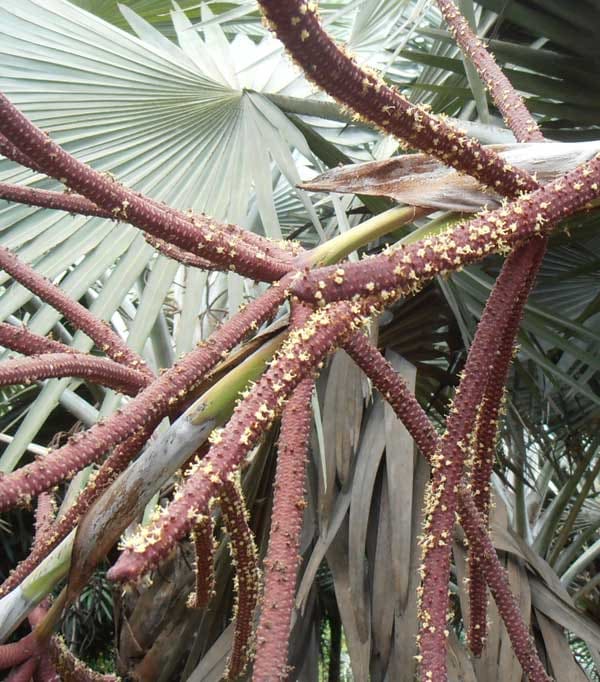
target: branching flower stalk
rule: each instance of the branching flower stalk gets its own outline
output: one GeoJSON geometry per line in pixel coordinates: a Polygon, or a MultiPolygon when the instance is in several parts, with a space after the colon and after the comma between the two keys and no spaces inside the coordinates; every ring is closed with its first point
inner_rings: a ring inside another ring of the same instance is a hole
{"type": "MultiPolygon", "coordinates": [[[[64,211],[80,215],[116,220],[121,218],[113,213],[101,208],[81,195],[45,190],[30,187],[0,183],[0,199],[12,202],[22,203],[27,205],[64,211]]],[[[189,251],[183,249],[155,235],[144,233],[145,240],[156,249],[165,255],[186,265],[207,270],[219,269],[218,265],[189,251]]],[[[266,239],[235,226],[229,226],[229,231],[249,246],[265,250],[269,257],[291,263],[291,254],[285,252],[266,239]]],[[[172,210],[162,205],[152,202],[162,211],[172,210]]],[[[189,216],[173,210],[182,219],[189,220],[189,216]]]]}
{"type": "Polygon", "coordinates": [[[459,519],[464,530],[471,550],[482,558],[481,564],[486,580],[507,630],[516,656],[520,663],[524,673],[531,682],[550,682],[551,678],[545,671],[537,654],[534,642],[521,616],[518,604],[511,590],[507,574],[497,557],[495,549],[487,532],[485,524],[478,511],[471,496],[461,493],[459,500],[459,519]]]}
{"type": "Polygon", "coordinates": [[[347,303],[339,303],[319,310],[312,314],[307,324],[300,329],[292,331],[268,370],[239,405],[225,428],[216,430],[211,437],[212,446],[205,458],[195,463],[178,495],[157,521],[149,527],[145,527],[130,541],[117,562],[109,571],[109,578],[119,581],[133,581],[156,565],[169,553],[176,543],[190,532],[197,514],[205,514],[213,497],[218,497],[221,485],[239,465],[280,413],[288,397],[304,378],[313,375],[317,366],[339,343],[341,339],[363,324],[360,306],[352,306],[347,303]]]}
{"type": "MultiPolygon", "coordinates": [[[[115,448],[73,507],[46,532],[46,537],[0,590],[10,589],[62,538],[138,452],[163,417],[176,414],[223,356],[294,295],[318,308],[302,324],[293,318],[289,337],[271,366],[240,402],[228,424],[211,435],[212,447],[204,458],[197,457],[170,506],[130,541],[109,575],[117,581],[132,581],[151,569],[206,518],[219,498],[236,556],[238,592],[235,644],[228,673],[233,679],[246,667],[258,586],[256,557],[239,494],[233,485],[241,464],[276,418],[283,413],[275,499],[254,679],[286,675],[287,643],[297,567],[297,544],[302,515],[304,463],[310,419],[309,402],[314,376],[328,354],[342,344],[384,394],[432,464],[433,475],[427,499],[420,640],[423,680],[445,680],[449,545],[456,513],[460,514],[473,552],[481,557],[473,576],[485,575],[525,673],[536,682],[548,679],[537,657],[486,530],[489,484],[500,405],[522,309],[544,251],[547,234],[558,222],[600,195],[600,156],[543,188],[526,174],[422,107],[415,107],[373,72],[362,69],[322,30],[314,3],[298,0],[260,0],[268,21],[309,77],[360,117],[511,198],[498,211],[482,214],[446,232],[357,263],[318,268],[329,259],[330,249],[300,252],[203,216],[190,216],[138,194],[75,159],[30,122],[0,94],[0,154],[61,181],[74,195],[0,185],[0,195],[11,200],[128,222],[147,232],[147,239],[162,253],[193,267],[227,270],[274,283],[269,291],[230,319],[207,341],[157,379],[115,333],[5,249],[0,251],[0,267],[64,314],[113,359],[104,360],[62,349],[46,338],[36,351],[34,336],[0,328],[8,346],[32,356],[0,367],[7,381],[25,381],[86,371],[91,379],[138,393],[125,409],[71,440],[65,447],[0,479],[0,509],[25,503],[115,448]],[[516,246],[523,246],[509,256],[484,311],[442,440],[380,354],[357,332],[365,317],[402,296],[415,293],[433,276],[456,270],[491,253],[507,253],[516,246]],[[465,484],[465,463],[473,455],[471,468],[473,496],[465,484]]],[[[540,139],[539,131],[516,93],[450,1],[437,0],[458,43],[472,59],[517,139],[540,139]]],[[[35,656],[45,663],[43,644],[32,633],[18,644],[0,647],[0,662],[14,664],[35,656]]],[[[472,596],[475,622],[485,616],[485,600],[478,606],[482,580],[472,596]]],[[[209,573],[199,591],[203,605],[208,599],[209,573]]],[[[355,246],[344,234],[343,255],[355,246]]],[[[293,313],[307,309],[293,299],[293,313]]],[[[213,535],[200,526],[205,542],[213,535]]]]}
{"type": "MultiPolygon", "coordinates": [[[[498,426],[497,421],[500,413],[516,336],[522,311],[544,256],[548,238],[518,248],[528,251],[529,261],[517,275],[523,282],[523,287],[517,299],[499,349],[490,369],[487,386],[480,405],[473,431],[473,453],[470,470],[474,502],[487,527],[489,518],[490,488],[498,426]]],[[[475,34],[452,0],[436,0],[452,35],[464,54],[470,59],[503,117],[506,124],[513,132],[518,142],[543,142],[544,138],[535,120],[526,107],[524,102],[481,41],[475,34]]],[[[470,614],[467,639],[473,655],[479,657],[482,653],[487,633],[487,594],[484,573],[481,569],[481,553],[471,546],[468,551],[469,596],[470,614]]],[[[503,280],[499,279],[496,286],[504,286],[503,280]]],[[[513,254],[509,254],[508,261],[517,257],[513,254]]]]}
{"type": "Polygon", "coordinates": [[[0,478],[0,510],[27,503],[39,493],[52,487],[98,459],[112,446],[117,445],[145,426],[153,428],[167,415],[179,405],[193,396],[195,388],[201,383],[204,377],[222,358],[225,353],[239,343],[248,333],[270,317],[287,296],[286,281],[282,281],[279,286],[274,286],[260,298],[255,300],[224,324],[202,345],[193,350],[179,363],[175,365],[158,378],[132,400],[124,411],[115,413],[106,420],[75,436],[64,446],[41,459],[0,478]]]}
{"type": "Polygon", "coordinates": [[[174,211],[165,211],[157,204],[127,189],[114,180],[94,170],[76,159],[51,140],[48,136],[31,123],[4,95],[0,93],[0,132],[25,155],[50,176],[58,179],[75,192],[80,194],[101,208],[147,232],[220,265],[224,270],[231,269],[243,275],[268,281],[277,280],[285,274],[289,267],[268,258],[267,253],[250,249],[235,236],[227,237],[227,226],[219,225],[203,216],[196,216],[191,220],[186,220],[174,211]]]}
{"type": "Polygon", "coordinates": [[[118,363],[124,364],[133,369],[146,373],[149,377],[153,376],[141,357],[127,346],[125,342],[105,323],[99,320],[82,305],[72,299],[59,288],[37,272],[30,266],[23,262],[12,252],[0,246],[0,267],[31,292],[35,294],[58,310],[73,324],[88,335],[102,351],[118,363]]]}
{"type": "Polygon", "coordinates": [[[224,482],[220,492],[220,506],[224,525],[229,537],[229,548],[234,569],[235,601],[233,614],[234,632],[232,649],[223,679],[233,681],[239,679],[244,673],[253,655],[254,618],[260,592],[261,574],[258,564],[258,556],[252,532],[248,524],[248,513],[244,500],[238,471],[231,474],[224,482]]]}
{"type": "Polygon", "coordinates": [[[292,292],[303,300],[322,302],[351,299],[355,296],[362,296],[385,291],[395,291],[394,296],[413,294],[436,275],[452,272],[494,253],[508,253],[516,246],[521,245],[533,237],[545,237],[562,220],[600,196],[600,156],[596,156],[592,160],[542,188],[509,203],[493,212],[483,213],[472,220],[460,223],[445,232],[396,249],[390,248],[382,254],[341,266],[330,266],[306,273],[293,284],[292,292]]]}
{"type": "MultiPolygon", "coordinates": [[[[502,409],[505,390],[520,320],[526,301],[540,266],[545,250],[545,243],[526,245],[520,249],[525,252],[526,265],[516,276],[522,281],[522,288],[516,298],[505,328],[501,336],[498,350],[489,369],[487,384],[481,402],[473,431],[472,455],[469,474],[474,503],[487,527],[489,519],[491,479],[495,457],[499,417],[502,409]]],[[[481,655],[485,641],[487,628],[487,595],[484,576],[479,567],[482,555],[473,548],[469,548],[468,554],[469,574],[469,592],[470,612],[468,640],[473,655],[477,656],[481,655]]],[[[508,258],[517,258],[518,250],[508,258]]],[[[503,286],[504,282],[499,279],[496,286],[503,286]]]]}
{"type": "Polygon", "coordinates": [[[359,119],[376,126],[413,147],[433,156],[447,165],[469,174],[496,191],[509,196],[534,189],[536,184],[529,175],[517,169],[510,168],[499,156],[452,126],[441,117],[432,116],[425,107],[413,105],[395,89],[388,86],[378,74],[361,68],[347,52],[338,47],[324,30],[319,20],[316,2],[302,0],[259,0],[264,15],[271,28],[309,78],[339,102],[354,111],[359,119]]]}
{"type": "Polygon", "coordinates": [[[450,573],[450,541],[455,521],[458,488],[463,477],[465,460],[470,456],[470,435],[487,385],[491,361],[500,349],[500,342],[516,300],[522,289],[521,275],[528,262],[527,248],[514,253],[512,258],[506,261],[498,281],[491,294],[480,321],[451,410],[446,422],[446,431],[431,462],[432,476],[426,493],[424,531],[420,542],[423,560],[421,567],[422,578],[420,619],[421,623],[419,644],[422,657],[422,675],[424,679],[441,680],[446,677],[446,653],[448,597],[448,585],[450,573]]]}
{"type": "Polygon", "coordinates": [[[33,161],[15,145],[7,139],[4,135],[0,133],[0,154],[8,159],[9,159],[20,165],[31,169],[38,173],[45,174],[44,170],[37,164],[33,161]]]}
{"type": "MultiPolygon", "coordinates": [[[[469,543],[469,549],[476,551],[481,560],[479,565],[491,590],[499,611],[504,622],[516,655],[525,673],[532,682],[548,682],[550,678],[546,674],[537,654],[535,645],[521,616],[519,606],[510,589],[505,568],[500,562],[488,534],[485,523],[474,503],[471,487],[462,483],[457,487],[458,507],[461,522],[469,543]]],[[[441,446],[440,440],[432,424],[414,395],[389,363],[364,335],[356,334],[351,341],[345,343],[344,348],[372,382],[374,387],[381,393],[410,433],[420,451],[430,463],[434,463],[441,446]]],[[[433,679],[430,675],[424,679],[433,679]]]]}
{"type": "MultiPolygon", "coordinates": [[[[0,197],[20,202],[25,195],[33,198],[32,205],[63,210],[79,214],[109,218],[113,220],[124,220],[122,212],[118,215],[98,206],[81,195],[54,192],[4,184],[0,184],[7,194],[3,196],[0,190],[0,197]],[[13,195],[14,199],[9,199],[9,194],[13,195]]],[[[215,225],[215,229],[227,236],[234,236],[249,246],[265,253],[266,257],[288,263],[297,250],[296,244],[289,242],[278,243],[233,224],[215,225]]],[[[0,133],[0,154],[17,163],[45,175],[47,174],[43,168],[20,150],[0,133]]],[[[188,221],[193,218],[193,213],[188,214],[145,196],[137,195],[161,211],[172,214],[182,220],[188,221]]],[[[188,254],[183,250],[178,248],[174,243],[172,254],[188,254]]],[[[153,236],[157,244],[169,244],[169,242],[158,236],[153,236]]],[[[145,233],[148,242],[152,236],[145,233]]],[[[206,262],[196,256],[198,262],[206,262]]]]}
{"type": "MultiPolygon", "coordinates": [[[[311,399],[314,383],[312,377],[307,377],[295,389],[283,411],[279,438],[270,531],[267,553],[263,563],[265,576],[261,613],[256,638],[256,655],[253,671],[253,679],[257,681],[287,679],[290,671],[287,665],[289,637],[298,570],[300,561],[299,548],[305,505],[305,482],[311,423],[311,399]]],[[[292,313],[292,326],[300,325],[309,312],[300,304],[295,304],[292,313]]]]}

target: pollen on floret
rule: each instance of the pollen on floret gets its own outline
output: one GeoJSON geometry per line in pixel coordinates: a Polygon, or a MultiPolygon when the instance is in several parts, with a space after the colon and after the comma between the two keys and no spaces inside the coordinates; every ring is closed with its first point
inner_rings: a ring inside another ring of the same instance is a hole
{"type": "Polygon", "coordinates": [[[218,444],[222,442],[222,437],[223,429],[221,428],[217,428],[212,431],[208,439],[210,443],[214,445],[218,444]]]}

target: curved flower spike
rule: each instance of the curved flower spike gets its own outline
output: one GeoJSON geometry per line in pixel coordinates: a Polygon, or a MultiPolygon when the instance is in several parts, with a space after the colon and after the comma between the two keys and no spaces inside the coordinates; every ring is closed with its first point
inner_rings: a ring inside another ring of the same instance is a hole
{"type": "Polygon", "coordinates": [[[305,300],[327,302],[380,292],[390,298],[390,291],[395,290],[396,295],[414,293],[436,275],[455,271],[492,253],[505,253],[535,236],[545,236],[563,219],[586,206],[600,195],[600,154],[593,159],[553,182],[490,213],[483,213],[442,233],[427,238],[399,249],[390,249],[380,255],[364,259],[357,263],[346,263],[343,267],[329,266],[306,273],[293,284],[292,293],[305,300]]]}
{"type": "Polygon", "coordinates": [[[82,378],[101,385],[106,386],[131,396],[137,394],[140,390],[148,385],[147,375],[117,363],[108,359],[80,353],[44,353],[31,357],[8,360],[0,364],[0,386],[20,384],[29,384],[35,381],[52,378],[73,377],[82,378]]]}
{"type": "Polygon", "coordinates": [[[338,303],[315,312],[304,327],[291,332],[268,370],[237,407],[226,428],[215,430],[211,436],[212,447],[204,459],[197,461],[191,469],[186,481],[174,500],[154,524],[135,537],[108,574],[110,579],[120,581],[133,581],[156,565],[169,553],[176,543],[190,531],[198,514],[205,514],[212,498],[216,498],[223,483],[240,464],[281,412],[288,397],[304,378],[313,375],[317,366],[339,343],[341,339],[363,323],[358,306],[355,311],[348,303],[338,303]]]}
{"type": "Polygon", "coordinates": [[[215,547],[214,530],[214,523],[210,512],[200,520],[193,529],[191,534],[195,551],[195,569],[196,576],[195,591],[189,596],[187,604],[191,608],[206,608],[214,594],[215,581],[214,566],[215,547]]]}
{"type": "MultiPolygon", "coordinates": [[[[457,493],[463,477],[465,460],[470,455],[470,437],[478,410],[504,333],[514,310],[514,304],[523,290],[523,272],[528,276],[530,257],[540,244],[533,242],[526,248],[514,252],[506,262],[489,298],[478,326],[463,373],[463,378],[456,392],[452,409],[446,422],[446,431],[431,462],[432,476],[426,495],[424,531],[420,541],[422,552],[422,592],[420,614],[421,626],[419,640],[423,674],[434,680],[443,679],[446,674],[446,641],[451,539],[458,499],[457,493]]],[[[521,308],[516,323],[520,321],[521,308]]]]}
{"type": "MultiPolygon", "coordinates": [[[[515,653],[524,671],[536,682],[548,682],[548,678],[538,657],[535,645],[521,616],[518,604],[510,590],[505,569],[499,560],[487,534],[485,526],[478,512],[473,513],[474,504],[470,490],[461,484],[458,488],[458,507],[465,532],[481,558],[480,569],[484,571],[504,622],[515,653]]],[[[433,461],[439,445],[439,439],[432,424],[412,393],[393,368],[364,336],[357,334],[344,347],[390,404],[413,438],[417,446],[429,462],[433,461]]]]}
{"type": "Polygon", "coordinates": [[[142,428],[147,427],[153,430],[161,419],[193,394],[195,388],[201,384],[205,375],[222,359],[222,355],[239,343],[247,333],[270,317],[287,296],[291,276],[281,280],[278,286],[274,286],[226,322],[204,343],[189,353],[184,360],[172,367],[136,396],[123,410],[112,415],[105,421],[74,437],[66,445],[36,461],[0,478],[0,511],[16,505],[29,503],[32,497],[50,488],[101,457],[109,448],[122,442],[142,428]]]}
{"type": "MultiPolygon", "coordinates": [[[[502,337],[498,352],[490,369],[487,383],[476,420],[476,429],[473,435],[473,455],[470,468],[471,488],[474,502],[487,527],[489,515],[491,477],[495,458],[498,421],[502,408],[504,393],[514,349],[514,345],[522,312],[542,261],[546,248],[546,241],[538,241],[520,248],[527,250],[528,255],[523,272],[515,274],[522,281],[522,288],[516,298],[502,337]]],[[[481,655],[487,631],[487,593],[484,576],[479,565],[481,558],[478,552],[469,548],[469,595],[470,611],[468,639],[470,649],[475,656],[481,655]]]]}
{"type": "Polygon", "coordinates": [[[128,366],[133,369],[144,372],[149,378],[154,376],[141,357],[126,345],[124,341],[104,322],[95,317],[89,310],[71,298],[57,286],[38,273],[30,266],[20,260],[16,254],[0,246],[0,268],[4,270],[27,289],[58,310],[79,329],[86,333],[96,344],[99,348],[117,362],[128,366]]]}
{"type": "Polygon", "coordinates": [[[224,676],[225,680],[238,680],[244,673],[253,654],[253,635],[254,617],[259,595],[261,576],[253,534],[248,525],[248,514],[239,479],[239,473],[234,473],[223,484],[220,495],[220,504],[224,524],[229,537],[229,545],[232,562],[235,570],[234,580],[236,597],[233,616],[234,628],[233,645],[224,676]]]}
{"type": "MultiPolygon", "coordinates": [[[[260,618],[256,637],[257,651],[253,672],[253,680],[283,679],[288,677],[288,645],[298,570],[300,561],[299,546],[305,507],[305,480],[311,421],[311,399],[314,383],[312,377],[307,377],[295,389],[283,411],[279,438],[269,541],[267,552],[264,562],[265,578],[260,618]]],[[[300,304],[295,304],[292,309],[291,323],[293,327],[301,326],[310,311],[300,304]]]]}
{"type": "Polygon", "coordinates": [[[386,132],[435,157],[447,165],[476,177],[479,181],[508,196],[513,196],[524,190],[530,191],[536,187],[535,181],[528,175],[518,169],[507,167],[500,157],[446,122],[442,117],[435,117],[424,107],[413,105],[395,89],[387,85],[381,76],[358,66],[355,60],[333,42],[320,23],[316,3],[304,0],[260,0],[264,15],[276,35],[283,43],[292,57],[302,68],[307,76],[339,102],[356,112],[359,118],[374,124],[386,132]]]}
{"type": "Polygon", "coordinates": [[[545,671],[536,652],[535,644],[521,616],[520,607],[511,591],[506,572],[498,561],[495,549],[487,533],[482,519],[473,501],[472,497],[462,494],[459,499],[459,517],[470,546],[470,550],[482,557],[481,565],[486,579],[509,635],[516,656],[522,668],[524,673],[531,682],[550,682],[551,678],[545,671]]]}
{"type": "Polygon", "coordinates": [[[543,136],[535,120],[527,109],[522,99],[498,65],[493,56],[484,46],[482,42],[473,32],[468,22],[462,15],[452,0],[436,0],[453,37],[462,50],[471,60],[502,115],[506,124],[515,135],[516,139],[521,142],[544,141],[543,136]]]}
{"type": "Polygon", "coordinates": [[[201,215],[190,220],[124,187],[117,182],[79,161],[51,140],[48,136],[29,121],[4,95],[0,93],[0,133],[47,174],[62,181],[71,189],[113,215],[115,219],[122,219],[149,233],[208,259],[225,270],[231,269],[250,277],[271,281],[279,279],[289,270],[289,265],[267,258],[266,254],[252,249],[233,234],[227,236],[230,226],[218,224],[201,215]]]}
{"type": "MultiPolygon", "coordinates": [[[[99,207],[91,201],[80,195],[39,189],[30,187],[0,183],[0,199],[46,208],[65,211],[81,215],[100,217],[112,220],[121,219],[126,217],[121,215],[117,216],[109,211],[99,207]]],[[[163,254],[186,265],[207,270],[219,269],[216,264],[157,236],[148,233],[144,233],[145,240],[163,254]]],[[[234,236],[250,246],[264,252],[267,257],[289,262],[294,254],[284,251],[266,238],[233,225],[227,225],[227,232],[221,236],[234,236]]],[[[192,217],[161,204],[145,199],[164,212],[172,212],[187,221],[192,217]]]]}
{"type": "Polygon", "coordinates": [[[13,350],[27,356],[38,355],[45,353],[77,353],[78,351],[71,347],[47,337],[35,334],[23,326],[14,325],[2,322],[0,325],[0,346],[13,350]]]}

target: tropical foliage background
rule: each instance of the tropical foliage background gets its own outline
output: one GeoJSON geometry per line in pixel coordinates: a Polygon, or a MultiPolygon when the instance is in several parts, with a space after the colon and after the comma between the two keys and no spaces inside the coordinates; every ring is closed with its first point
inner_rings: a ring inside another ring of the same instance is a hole
{"type": "MultiPolygon", "coordinates": [[[[295,186],[334,165],[388,158],[398,152],[397,143],[356,122],[307,82],[264,27],[254,1],[132,0],[119,5],[113,0],[0,0],[0,88],[33,120],[79,158],[156,199],[238,223],[258,233],[314,245],[391,206],[387,198],[306,192],[295,186]]],[[[539,648],[557,680],[600,679],[600,505],[599,500],[600,239],[597,210],[570,224],[570,236],[553,239],[522,326],[498,448],[493,529],[526,618],[532,622],[539,648]]],[[[289,658],[298,679],[413,680],[415,667],[417,534],[427,469],[407,434],[341,351],[337,353],[318,382],[297,604],[289,658]]],[[[208,273],[181,265],[158,253],[129,225],[0,202],[0,241],[112,325],[156,368],[169,366],[261,287],[230,273],[208,273]]],[[[184,608],[192,578],[185,551],[147,588],[121,596],[99,571],[61,626],[71,647],[99,669],[134,669],[141,680],[219,680],[228,652],[232,598],[231,569],[225,547],[219,553],[217,593],[209,611],[197,612],[184,608]]],[[[539,119],[545,137],[562,142],[600,139],[600,2],[596,0],[461,0],[460,5],[539,119]]],[[[474,71],[464,63],[430,0],[336,0],[319,3],[328,30],[417,101],[461,120],[471,133],[486,143],[511,142],[474,71]]],[[[380,318],[378,341],[433,418],[443,417],[500,261],[493,259],[435,283],[380,318]]],[[[1,472],[57,444],[55,433],[74,431],[117,409],[122,398],[111,391],[64,378],[3,391],[0,404],[1,472]]],[[[482,659],[469,659],[460,626],[452,636],[450,669],[452,680],[518,680],[521,672],[493,606],[488,644],[482,659]]],[[[88,340],[22,287],[0,273],[0,319],[26,321],[30,329],[89,351],[88,340]]],[[[244,484],[258,546],[265,550],[274,470],[273,437],[268,437],[246,473],[244,484]]],[[[1,520],[2,572],[25,554],[31,538],[32,515],[15,511],[1,520]]],[[[50,180],[0,158],[0,181],[57,189],[50,180]]],[[[456,542],[454,609],[465,614],[465,553],[456,542]]],[[[80,474],[63,493],[69,501],[89,473],[80,474]]]]}

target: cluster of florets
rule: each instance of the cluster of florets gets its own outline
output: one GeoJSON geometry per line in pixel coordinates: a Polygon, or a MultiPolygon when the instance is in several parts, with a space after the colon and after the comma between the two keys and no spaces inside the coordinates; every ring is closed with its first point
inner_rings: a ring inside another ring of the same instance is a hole
{"type": "MultiPolygon", "coordinates": [[[[6,250],[0,248],[0,266],[30,290],[57,308],[112,359],[93,358],[31,334],[0,327],[0,340],[12,349],[38,357],[0,366],[0,382],[27,382],[55,376],[82,376],[135,395],[125,409],[43,459],[0,479],[0,507],[29,502],[35,495],[70,477],[117,445],[70,513],[47,528],[36,561],[71,530],[82,514],[137,453],[162,418],[179,413],[205,377],[241,340],[274,315],[287,298],[292,304],[291,330],[263,376],[243,393],[228,423],[212,430],[208,454],[193,458],[167,509],[156,508],[149,520],[121,542],[122,555],[108,575],[118,581],[136,580],[160,562],[190,533],[196,547],[198,576],[191,606],[207,606],[213,590],[214,522],[218,505],[230,543],[236,585],[235,636],[226,677],[240,677],[253,654],[254,613],[259,599],[261,574],[239,479],[239,468],[275,420],[283,416],[273,515],[255,673],[265,680],[287,673],[287,647],[304,502],[304,462],[309,434],[312,382],[329,353],[343,345],[394,408],[430,462],[432,475],[426,494],[421,563],[419,659],[424,679],[443,680],[449,629],[448,586],[452,532],[458,516],[467,534],[471,585],[471,642],[475,651],[485,639],[486,583],[493,593],[522,666],[534,681],[546,679],[487,534],[491,464],[507,373],[520,316],[545,248],[545,236],[561,218],[587,206],[600,192],[600,156],[543,189],[535,180],[422,106],[412,105],[373,71],[362,68],[347,51],[336,46],[320,25],[316,3],[299,0],[260,0],[266,19],[307,75],[359,118],[395,135],[512,199],[498,208],[410,246],[392,247],[364,261],[311,269],[299,245],[275,243],[209,217],[183,213],[126,189],[115,178],[94,171],[69,155],[0,96],[0,151],[18,162],[62,181],[70,192],[65,194],[0,187],[0,196],[128,222],[143,230],[155,248],[188,266],[233,271],[274,284],[262,297],[247,305],[177,365],[157,378],[112,330],[6,250]],[[440,439],[420,406],[379,353],[357,330],[400,296],[415,295],[426,282],[492,253],[510,254],[479,326],[443,435],[440,439]],[[302,453],[302,462],[294,461],[295,448],[302,453]]],[[[472,58],[499,108],[520,139],[539,139],[537,126],[484,47],[449,0],[437,0],[459,45],[472,58]]]]}

